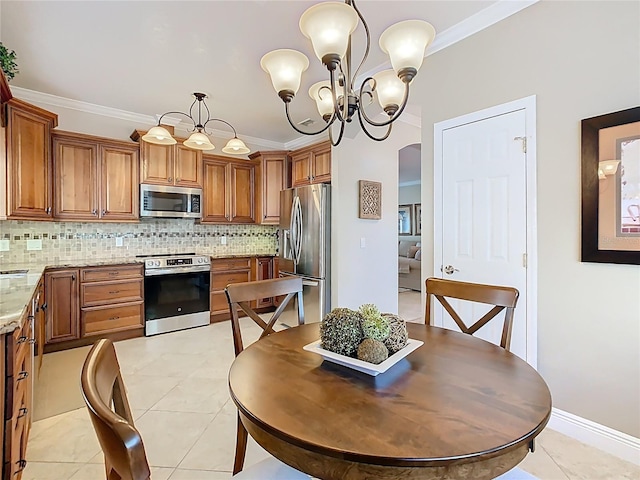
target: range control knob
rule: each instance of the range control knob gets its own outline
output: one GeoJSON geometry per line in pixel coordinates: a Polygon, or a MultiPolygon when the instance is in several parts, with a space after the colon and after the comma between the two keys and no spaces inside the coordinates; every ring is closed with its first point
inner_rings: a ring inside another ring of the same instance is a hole
{"type": "Polygon", "coordinates": [[[204,259],[202,258],[198,258],[198,263],[203,263],[204,259]]]}
{"type": "Polygon", "coordinates": [[[146,267],[150,267],[153,266],[153,262],[152,260],[148,260],[145,262],[146,266],[146,267]]]}
{"type": "Polygon", "coordinates": [[[160,266],[160,262],[161,261],[157,260],[154,262],[155,266],[160,266]]]}

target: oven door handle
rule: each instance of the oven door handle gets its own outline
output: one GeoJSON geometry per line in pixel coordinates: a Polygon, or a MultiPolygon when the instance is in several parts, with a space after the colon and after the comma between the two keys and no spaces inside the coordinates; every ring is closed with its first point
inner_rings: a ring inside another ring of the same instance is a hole
{"type": "Polygon", "coordinates": [[[145,270],[145,276],[151,276],[166,275],[182,273],[206,272],[210,271],[210,265],[203,265],[201,266],[175,267],[170,268],[156,269],[151,269],[145,270]]]}

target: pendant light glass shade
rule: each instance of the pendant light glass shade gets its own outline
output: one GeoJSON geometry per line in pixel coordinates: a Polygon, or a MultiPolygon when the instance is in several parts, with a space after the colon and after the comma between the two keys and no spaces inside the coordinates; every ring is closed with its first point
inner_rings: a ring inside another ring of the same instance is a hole
{"type": "Polygon", "coordinates": [[[315,5],[306,10],[300,18],[299,26],[302,33],[311,40],[316,55],[322,62],[324,55],[337,55],[342,58],[346,52],[350,36],[356,28],[358,23],[358,16],[355,10],[345,3],[331,2],[324,2],[315,5]]]}
{"type": "Polygon", "coordinates": [[[323,118],[326,115],[332,115],[334,111],[334,106],[332,97],[332,93],[330,89],[330,81],[322,81],[316,83],[309,88],[309,95],[316,103],[318,111],[323,118]]]}
{"type": "Polygon", "coordinates": [[[159,126],[155,126],[150,129],[141,139],[149,143],[163,145],[172,145],[178,143],[164,127],[159,126]]]}
{"type": "Polygon", "coordinates": [[[433,40],[435,36],[435,29],[430,23],[420,20],[409,20],[394,24],[385,30],[380,37],[379,43],[382,50],[389,55],[392,66],[396,73],[405,68],[414,68],[418,70],[422,64],[426,48],[433,40]]]}
{"type": "Polygon", "coordinates": [[[309,67],[309,59],[303,54],[295,50],[285,49],[279,49],[268,53],[263,56],[260,63],[263,70],[269,74],[274,88],[277,93],[284,91],[292,91],[295,96],[299,88],[302,74],[309,67]]]}
{"type": "Polygon", "coordinates": [[[405,87],[402,81],[399,79],[394,70],[388,69],[374,74],[373,77],[376,83],[376,91],[379,104],[384,109],[387,107],[393,106],[397,107],[401,105],[403,101],[405,91],[405,87]]]}
{"type": "Polygon", "coordinates": [[[216,148],[210,141],[207,135],[203,133],[199,132],[193,132],[188,139],[183,142],[184,145],[190,148],[198,150],[212,150],[216,148]]]}
{"type": "Polygon", "coordinates": [[[232,154],[246,154],[250,152],[250,150],[243,141],[235,137],[227,142],[226,147],[222,148],[222,152],[232,154]]]}

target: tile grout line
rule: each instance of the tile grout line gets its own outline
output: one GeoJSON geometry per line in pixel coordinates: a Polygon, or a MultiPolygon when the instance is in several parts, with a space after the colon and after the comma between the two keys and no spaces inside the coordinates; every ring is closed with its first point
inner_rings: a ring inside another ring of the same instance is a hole
{"type": "Polygon", "coordinates": [[[542,449],[549,457],[552,461],[555,464],[565,477],[566,480],[572,480],[572,479],[569,475],[555,459],[553,455],[543,446],[538,441],[538,447],[542,449]]]}

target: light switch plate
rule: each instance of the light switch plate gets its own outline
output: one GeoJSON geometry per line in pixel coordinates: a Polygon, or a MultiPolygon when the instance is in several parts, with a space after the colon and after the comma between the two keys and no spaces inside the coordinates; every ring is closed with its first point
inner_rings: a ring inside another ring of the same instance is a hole
{"type": "Polygon", "coordinates": [[[123,245],[123,237],[115,237],[115,245],[118,247],[122,247],[123,245]]]}
{"type": "Polygon", "coordinates": [[[227,240],[226,236],[222,236],[221,235],[220,240],[221,245],[225,245],[227,244],[227,240]]]}
{"type": "Polygon", "coordinates": [[[3,239],[1,240],[0,241],[0,251],[8,251],[10,250],[9,241],[8,239],[3,239]]]}
{"type": "Polygon", "coordinates": [[[364,249],[365,247],[366,249],[366,239],[365,237],[361,237],[360,240],[360,248],[364,249]]]}
{"type": "Polygon", "coordinates": [[[27,240],[27,250],[42,250],[42,240],[40,239],[31,239],[27,240]]]}

